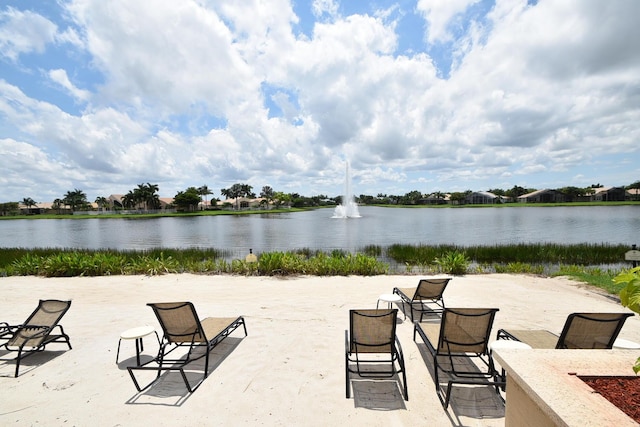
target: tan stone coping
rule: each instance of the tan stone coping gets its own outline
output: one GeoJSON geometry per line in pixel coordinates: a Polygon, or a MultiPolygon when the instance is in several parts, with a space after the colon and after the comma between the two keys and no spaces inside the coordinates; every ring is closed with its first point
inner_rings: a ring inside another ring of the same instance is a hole
{"type": "MultiPolygon", "coordinates": [[[[496,349],[493,354],[494,360],[506,370],[508,381],[514,384],[514,396],[519,391],[526,395],[551,422],[550,425],[587,427],[592,426],[637,426],[633,420],[584,383],[578,376],[635,376],[631,366],[640,355],[639,350],[558,350],[496,349]]],[[[506,421],[509,426],[509,383],[507,383],[506,398],[506,421]]],[[[513,405],[522,408],[522,403],[513,401],[513,405]]]]}

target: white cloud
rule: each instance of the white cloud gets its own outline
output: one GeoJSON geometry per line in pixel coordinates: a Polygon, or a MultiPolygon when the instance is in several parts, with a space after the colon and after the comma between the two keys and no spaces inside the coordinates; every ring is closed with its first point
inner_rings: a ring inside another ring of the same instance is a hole
{"type": "Polygon", "coordinates": [[[416,6],[416,8],[424,17],[428,24],[427,40],[431,43],[446,42],[453,40],[453,35],[450,29],[453,19],[458,15],[462,13],[471,5],[481,0],[419,0],[416,6]]]}
{"type": "Polygon", "coordinates": [[[226,115],[231,106],[248,100],[251,91],[259,86],[259,80],[254,76],[234,44],[234,36],[215,12],[193,2],[182,2],[178,8],[172,3],[157,1],[141,2],[103,1],[87,1],[70,6],[76,21],[86,31],[87,47],[95,64],[104,75],[106,82],[99,94],[104,103],[126,103],[150,109],[149,114],[165,116],[172,114],[181,114],[195,103],[203,103],[211,114],[226,115]]]}
{"type": "Polygon", "coordinates": [[[33,52],[40,53],[44,51],[47,44],[54,41],[57,28],[55,24],[38,14],[28,11],[20,11],[10,7],[0,12],[0,54],[14,61],[17,59],[20,54],[33,52]]]}
{"type": "MultiPolygon", "coordinates": [[[[239,181],[307,195],[341,193],[345,159],[351,160],[356,194],[360,184],[375,194],[420,190],[480,190],[501,185],[547,186],[555,179],[575,180],[579,169],[595,166],[603,174],[621,159],[638,157],[640,134],[640,53],[634,44],[640,33],[632,18],[640,13],[640,3],[629,1],[540,2],[533,7],[520,0],[498,0],[483,21],[458,25],[475,1],[418,2],[416,8],[429,22],[429,42],[451,46],[454,64],[445,80],[436,60],[425,53],[399,55],[399,22],[375,11],[341,16],[337,1],[311,2],[305,6],[331,19],[316,19],[305,36],[292,30],[301,23],[290,1],[202,2],[77,0],[65,3],[58,19],[12,9],[1,10],[0,43],[13,73],[0,71],[0,130],[5,138],[34,147],[26,154],[60,166],[56,185],[76,186],[103,192],[126,191],[141,182],[159,182],[163,197],[192,185],[222,188],[239,181]],[[84,110],[69,108],[69,99],[51,90],[51,81],[63,88],[84,110]],[[26,29],[11,43],[7,31],[21,22],[26,29]],[[37,65],[12,65],[28,52],[37,65]],[[20,81],[21,73],[36,77],[20,81]]],[[[606,174],[629,182],[608,182],[603,176],[592,179],[611,186],[637,181],[637,162],[628,162],[625,173],[606,174]]],[[[7,179],[24,184],[24,176],[13,172],[7,179]]]]}
{"type": "Polygon", "coordinates": [[[82,101],[86,101],[90,98],[91,94],[89,91],[80,89],[73,85],[70,81],[65,70],[59,69],[54,70],[50,70],[48,73],[50,79],[64,88],[76,99],[82,101]]]}
{"type": "Polygon", "coordinates": [[[312,0],[312,9],[313,13],[316,17],[321,18],[325,13],[332,17],[336,17],[338,15],[339,3],[335,0],[312,0]]]}

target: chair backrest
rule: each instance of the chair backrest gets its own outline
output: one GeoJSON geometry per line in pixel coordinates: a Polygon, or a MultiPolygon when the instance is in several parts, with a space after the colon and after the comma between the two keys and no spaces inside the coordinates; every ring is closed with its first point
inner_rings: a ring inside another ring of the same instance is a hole
{"type": "Polygon", "coordinates": [[[494,308],[446,308],[443,312],[441,321],[437,353],[442,354],[468,353],[487,354],[488,350],[488,344],[492,326],[496,312],[500,309],[494,308]]]}
{"type": "Polygon", "coordinates": [[[557,343],[556,348],[561,349],[611,349],[624,323],[628,317],[633,316],[633,313],[574,313],[569,315],[557,343]]]}
{"type": "Polygon", "coordinates": [[[394,345],[396,330],[397,309],[352,309],[350,312],[350,341],[349,345],[351,353],[391,353],[394,345]]]}
{"type": "Polygon", "coordinates": [[[451,278],[431,278],[429,279],[421,279],[419,282],[412,300],[418,301],[419,300],[432,300],[441,298],[444,291],[451,278]]]}
{"type": "Polygon", "coordinates": [[[206,338],[201,324],[196,312],[195,308],[191,302],[168,302],[164,303],[152,303],[146,304],[152,308],[163,330],[164,336],[169,343],[180,343],[205,342],[206,338]]]}
{"type": "Polygon", "coordinates": [[[8,342],[7,345],[12,346],[20,346],[25,344],[29,346],[37,346],[47,337],[48,333],[57,325],[60,320],[69,309],[72,301],[52,300],[40,300],[38,306],[8,342]],[[40,333],[34,334],[38,329],[45,333],[40,333]],[[28,330],[28,333],[20,333],[24,330],[28,330]],[[30,337],[35,336],[35,338],[30,337]]]}

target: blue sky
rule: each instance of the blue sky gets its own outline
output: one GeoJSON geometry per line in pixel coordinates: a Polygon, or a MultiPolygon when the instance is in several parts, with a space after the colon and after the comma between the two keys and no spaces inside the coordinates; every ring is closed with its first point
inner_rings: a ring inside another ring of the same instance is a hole
{"type": "Polygon", "coordinates": [[[143,2],[90,0],[4,0],[0,10],[0,203],[31,197],[38,202],[49,202],[76,188],[84,191],[89,199],[127,192],[141,183],[157,183],[161,197],[171,197],[190,186],[208,185],[216,197],[233,183],[249,183],[258,194],[264,185],[290,194],[338,196],[343,192],[345,161],[351,164],[353,193],[398,195],[417,190],[424,193],[523,187],[540,189],[599,184],[612,187],[640,181],[640,30],[634,19],[640,15],[640,2],[633,0],[537,0],[300,1],[148,0],[143,2]]]}

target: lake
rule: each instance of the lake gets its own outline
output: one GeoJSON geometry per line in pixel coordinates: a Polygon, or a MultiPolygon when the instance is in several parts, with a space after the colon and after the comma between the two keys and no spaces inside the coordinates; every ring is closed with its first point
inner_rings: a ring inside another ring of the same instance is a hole
{"type": "Polygon", "coordinates": [[[340,249],[352,252],[368,245],[388,246],[394,243],[416,245],[454,244],[460,246],[529,243],[557,243],[561,244],[598,243],[633,245],[640,243],[640,205],[625,206],[602,206],[470,208],[392,208],[359,206],[361,218],[332,218],[334,209],[319,209],[311,211],[277,214],[232,215],[138,219],[133,217],[74,219],[25,219],[0,221],[0,247],[104,249],[139,250],[159,247],[180,248],[212,248],[228,250],[235,258],[243,258],[250,247],[256,252],[293,250],[303,248],[326,250],[340,249]]]}

